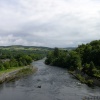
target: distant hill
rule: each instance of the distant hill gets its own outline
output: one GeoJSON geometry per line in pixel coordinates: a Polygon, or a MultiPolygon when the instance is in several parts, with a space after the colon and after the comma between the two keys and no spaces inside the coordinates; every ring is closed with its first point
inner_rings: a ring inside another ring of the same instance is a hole
{"type": "MultiPolygon", "coordinates": [[[[39,46],[30,46],[16,45],[13,45],[9,46],[0,46],[0,49],[9,50],[53,50],[54,48],[47,47],[39,46]]],[[[62,50],[73,50],[77,48],[75,47],[68,47],[64,48],[59,48],[62,50]]]]}
{"type": "Polygon", "coordinates": [[[9,50],[7,49],[12,50],[20,50],[18,49],[23,50],[52,50],[52,48],[39,46],[28,46],[16,45],[12,45],[10,46],[0,46],[0,49],[5,49],[9,50]]]}
{"type": "Polygon", "coordinates": [[[76,49],[76,47],[67,47],[65,48],[59,48],[62,50],[69,50],[67,51],[72,50],[76,49]]]}

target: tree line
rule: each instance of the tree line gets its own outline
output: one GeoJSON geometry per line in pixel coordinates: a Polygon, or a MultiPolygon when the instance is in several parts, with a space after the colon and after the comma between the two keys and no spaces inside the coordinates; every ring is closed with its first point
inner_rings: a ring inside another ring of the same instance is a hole
{"type": "Polygon", "coordinates": [[[47,58],[45,61],[46,64],[50,64],[50,65],[62,67],[66,68],[71,71],[79,70],[80,71],[85,73],[90,76],[100,78],[100,40],[97,40],[93,41],[89,43],[80,45],[74,50],[66,51],[68,50],[61,50],[57,48],[53,49],[55,50],[48,53],[47,58]]]}
{"type": "Polygon", "coordinates": [[[33,60],[37,60],[41,59],[45,56],[45,52],[38,51],[26,50],[4,50],[0,49],[0,71],[8,69],[14,67],[20,67],[29,65],[32,61],[33,60]]]}

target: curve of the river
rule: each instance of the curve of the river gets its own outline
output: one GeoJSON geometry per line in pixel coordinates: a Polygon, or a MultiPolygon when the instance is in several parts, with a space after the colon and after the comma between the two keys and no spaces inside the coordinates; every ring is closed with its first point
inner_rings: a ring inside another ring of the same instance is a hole
{"type": "Polygon", "coordinates": [[[78,80],[74,79],[73,76],[68,73],[67,70],[57,67],[55,67],[47,65],[44,64],[44,59],[32,63],[33,65],[34,66],[38,68],[38,70],[35,74],[24,77],[18,80],[12,81],[14,82],[5,83],[1,85],[0,86],[0,100],[83,100],[81,99],[85,96],[99,96],[100,94],[100,87],[97,87],[91,88],[84,84],[80,84],[78,80]]]}

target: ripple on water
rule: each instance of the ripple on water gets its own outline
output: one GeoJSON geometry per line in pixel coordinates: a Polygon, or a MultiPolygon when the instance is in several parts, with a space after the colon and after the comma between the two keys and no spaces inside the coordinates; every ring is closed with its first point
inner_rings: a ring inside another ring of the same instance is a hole
{"type": "Polygon", "coordinates": [[[38,60],[40,61],[33,62],[33,66],[37,67],[38,69],[38,71],[33,75],[27,76],[22,78],[22,79],[12,82],[1,85],[0,86],[0,100],[80,100],[85,96],[96,96],[100,94],[100,89],[99,87],[91,88],[84,84],[80,84],[79,86],[79,81],[73,78],[67,71],[67,70],[56,67],[46,65],[42,62],[44,62],[44,60],[38,60]],[[38,86],[41,86],[41,88],[38,88],[38,86]]]}

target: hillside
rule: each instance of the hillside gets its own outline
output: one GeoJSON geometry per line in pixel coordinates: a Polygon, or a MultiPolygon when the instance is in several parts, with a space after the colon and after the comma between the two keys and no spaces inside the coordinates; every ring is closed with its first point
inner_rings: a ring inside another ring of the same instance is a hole
{"type": "Polygon", "coordinates": [[[0,49],[7,50],[51,50],[53,48],[39,46],[27,46],[17,45],[13,45],[11,46],[0,46],[0,49]]]}

